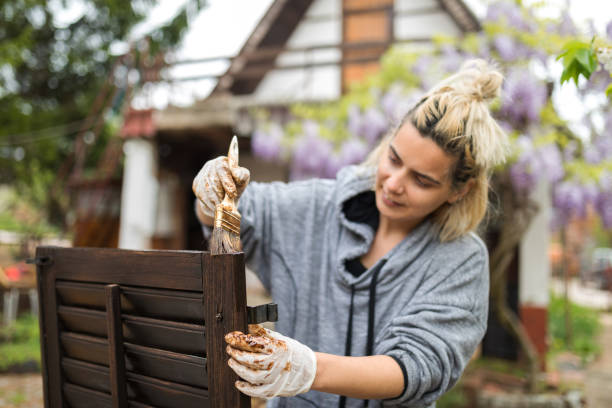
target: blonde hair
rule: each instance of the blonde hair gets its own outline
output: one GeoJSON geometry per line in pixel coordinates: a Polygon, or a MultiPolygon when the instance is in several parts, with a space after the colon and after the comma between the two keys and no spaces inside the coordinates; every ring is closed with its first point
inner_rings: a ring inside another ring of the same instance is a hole
{"type": "Polygon", "coordinates": [[[490,114],[488,103],[499,95],[503,77],[500,73],[483,60],[468,60],[458,72],[442,81],[427,93],[406,115],[398,126],[388,134],[366,159],[364,165],[377,165],[380,157],[400,127],[409,120],[423,137],[429,137],[446,152],[458,158],[451,172],[452,176],[451,185],[456,192],[470,180],[474,180],[473,184],[464,197],[452,204],[445,203],[432,213],[432,219],[439,229],[439,239],[444,242],[452,240],[474,230],[484,217],[488,204],[489,175],[494,167],[504,162],[508,147],[507,136],[490,114]]]}

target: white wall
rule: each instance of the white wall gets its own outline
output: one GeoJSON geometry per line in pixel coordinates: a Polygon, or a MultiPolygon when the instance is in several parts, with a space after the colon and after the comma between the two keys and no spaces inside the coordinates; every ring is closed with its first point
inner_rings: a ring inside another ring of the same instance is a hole
{"type": "Polygon", "coordinates": [[[444,10],[440,9],[439,11],[425,14],[405,15],[396,16],[394,20],[394,35],[396,40],[401,41],[407,41],[411,39],[416,39],[429,38],[441,34],[450,36],[461,35],[461,30],[452,19],[444,10]]]}
{"type": "Polygon", "coordinates": [[[121,202],[121,212],[118,248],[135,249],[149,249],[151,245],[151,238],[155,230],[155,218],[157,205],[158,181],[156,176],[158,165],[155,145],[152,141],[143,139],[130,139],[125,141],[123,150],[125,155],[121,202]]]}
{"type": "Polygon", "coordinates": [[[550,185],[542,180],[537,187],[533,194],[533,198],[540,207],[539,212],[534,218],[520,245],[519,272],[519,304],[540,307],[547,307],[549,300],[549,293],[551,269],[548,253],[550,241],[550,224],[552,215],[550,193],[550,185]]]}

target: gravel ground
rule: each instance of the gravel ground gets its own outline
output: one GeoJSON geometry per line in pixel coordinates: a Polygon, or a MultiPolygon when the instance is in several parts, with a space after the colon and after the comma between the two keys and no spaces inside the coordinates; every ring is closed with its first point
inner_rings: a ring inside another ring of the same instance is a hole
{"type": "Polygon", "coordinates": [[[41,408],[44,406],[43,402],[42,379],[40,374],[6,374],[0,375],[0,407],[7,408],[41,408]]]}

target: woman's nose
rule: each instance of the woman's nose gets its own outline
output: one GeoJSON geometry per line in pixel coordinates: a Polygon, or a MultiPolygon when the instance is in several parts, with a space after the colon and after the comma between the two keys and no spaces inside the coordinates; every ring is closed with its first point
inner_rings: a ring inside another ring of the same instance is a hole
{"type": "Polygon", "coordinates": [[[401,194],[403,191],[403,185],[402,178],[400,172],[393,172],[388,178],[386,182],[388,192],[397,195],[401,194]]]}

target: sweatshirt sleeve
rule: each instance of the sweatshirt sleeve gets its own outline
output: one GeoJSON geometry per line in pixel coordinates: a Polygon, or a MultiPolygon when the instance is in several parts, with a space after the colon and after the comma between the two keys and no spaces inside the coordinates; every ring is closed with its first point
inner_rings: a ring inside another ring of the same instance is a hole
{"type": "Polygon", "coordinates": [[[479,241],[477,247],[466,254],[465,246],[452,246],[431,263],[432,272],[410,302],[382,333],[382,339],[377,348],[376,353],[392,356],[402,367],[405,377],[405,388],[403,393],[397,398],[384,401],[383,406],[416,407],[428,407],[458,381],[465,367],[484,335],[487,323],[489,282],[488,257],[486,249],[480,240],[474,237],[468,239],[479,241]]]}
{"type": "MultiPolygon", "coordinates": [[[[273,272],[271,265],[285,264],[286,259],[301,259],[308,248],[306,241],[316,239],[316,234],[323,230],[320,225],[326,211],[329,211],[329,196],[334,180],[313,179],[311,180],[288,183],[277,182],[269,183],[251,182],[241,197],[239,203],[239,211],[242,217],[241,224],[241,239],[247,265],[258,275],[267,291],[271,290],[273,272]]],[[[290,265],[285,265],[288,270],[290,265]]]]}

